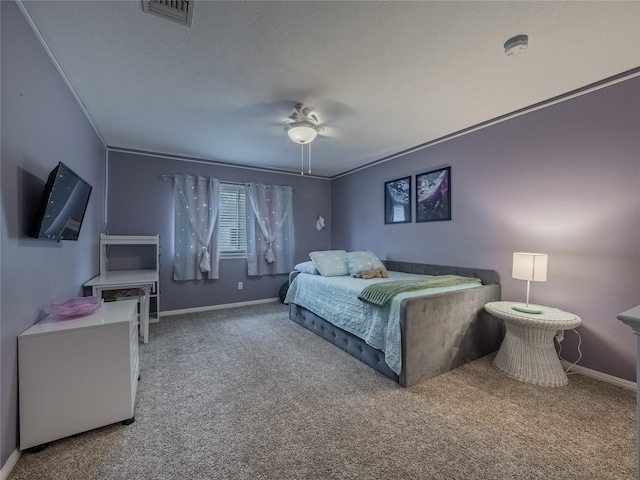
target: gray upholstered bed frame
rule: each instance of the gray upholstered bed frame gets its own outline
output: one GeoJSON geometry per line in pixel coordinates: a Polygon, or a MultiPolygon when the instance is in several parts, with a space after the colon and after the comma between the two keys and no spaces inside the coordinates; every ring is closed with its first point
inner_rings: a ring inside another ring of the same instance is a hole
{"type": "MultiPolygon", "coordinates": [[[[401,329],[402,369],[399,375],[392,371],[385,362],[383,352],[369,346],[361,339],[343,330],[296,304],[290,303],[290,318],[294,321],[324,338],[405,387],[409,387],[425,379],[433,377],[497,350],[503,337],[503,326],[501,322],[485,312],[483,306],[488,302],[500,300],[500,283],[497,271],[392,261],[385,262],[387,270],[432,275],[453,274],[481,279],[483,287],[411,298],[403,300],[401,307],[401,329]]],[[[291,272],[290,281],[294,279],[298,272],[291,272]]]]}

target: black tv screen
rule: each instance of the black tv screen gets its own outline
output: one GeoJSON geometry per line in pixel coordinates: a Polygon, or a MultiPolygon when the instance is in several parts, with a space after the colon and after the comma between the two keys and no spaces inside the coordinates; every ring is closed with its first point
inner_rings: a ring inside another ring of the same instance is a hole
{"type": "Polygon", "coordinates": [[[61,162],[52,171],[48,178],[39,207],[29,232],[30,237],[54,240],[77,240],[88,203],[92,186],[61,162]]]}

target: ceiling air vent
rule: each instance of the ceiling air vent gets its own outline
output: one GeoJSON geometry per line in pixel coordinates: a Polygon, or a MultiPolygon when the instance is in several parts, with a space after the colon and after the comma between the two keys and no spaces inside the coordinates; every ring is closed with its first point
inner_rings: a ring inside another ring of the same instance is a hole
{"type": "Polygon", "coordinates": [[[143,10],[190,27],[192,22],[193,9],[195,0],[142,0],[143,10]]]}

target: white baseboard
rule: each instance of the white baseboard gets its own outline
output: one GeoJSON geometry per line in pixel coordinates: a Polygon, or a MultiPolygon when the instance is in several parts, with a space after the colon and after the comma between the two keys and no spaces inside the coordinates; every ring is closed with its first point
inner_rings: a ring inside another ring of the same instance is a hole
{"type": "MultiPolygon", "coordinates": [[[[618,386],[625,389],[636,391],[637,387],[637,383],[590,369],[577,365],[571,367],[571,371],[574,371],[579,374],[586,376],[618,386]]],[[[572,364],[567,361],[561,360],[561,364],[565,370],[572,364]]]]}
{"type": "Polygon", "coordinates": [[[197,313],[209,311],[225,309],[246,306],[260,304],[279,302],[279,296],[274,298],[270,298],[250,301],[231,303],[200,307],[160,312],[160,317],[190,313],[197,313]]]}
{"type": "Polygon", "coordinates": [[[15,466],[19,459],[21,455],[21,450],[16,449],[10,456],[0,470],[0,480],[4,480],[8,479],[11,472],[15,466]]]}

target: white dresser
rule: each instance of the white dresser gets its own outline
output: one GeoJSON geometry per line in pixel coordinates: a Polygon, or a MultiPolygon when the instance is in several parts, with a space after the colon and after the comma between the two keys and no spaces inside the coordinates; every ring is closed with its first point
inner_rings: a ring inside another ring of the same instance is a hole
{"type": "Polygon", "coordinates": [[[67,319],[48,316],[18,336],[20,435],[20,446],[21,450],[120,421],[132,420],[139,372],[138,356],[137,303],[136,299],[106,303],[94,313],[87,316],[67,319]]]}

